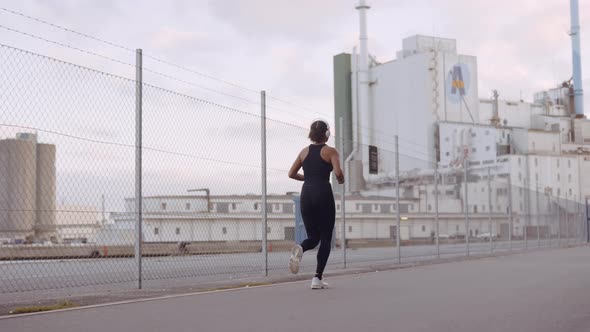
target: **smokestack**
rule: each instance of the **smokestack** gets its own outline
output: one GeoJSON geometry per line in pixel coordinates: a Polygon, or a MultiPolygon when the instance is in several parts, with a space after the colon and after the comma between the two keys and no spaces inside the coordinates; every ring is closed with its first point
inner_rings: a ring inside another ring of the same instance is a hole
{"type": "Polygon", "coordinates": [[[360,38],[359,36],[360,42],[360,71],[368,71],[368,45],[367,24],[366,11],[371,8],[364,0],[360,0],[356,8],[359,12],[360,34],[360,38]]]}
{"type": "Polygon", "coordinates": [[[369,103],[369,58],[368,51],[367,20],[367,11],[370,7],[365,0],[359,0],[359,3],[356,7],[359,13],[360,34],[359,38],[360,44],[360,49],[357,80],[358,92],[358,116],[359,122],[358,135],[359,133],[361,159],[364,165],[363,170],[363,177],[368,180],[369,172],[369,166],[368,168],[369,156],[368,145],[372,145],[372,125],[370,124],[369,103]]]}
{"type": "Polygon", "coordinates": [[[570,0],[571,20],[571,29],[570,33],[572,44],[572,59],[573,69],[574,91],[574,105],[576,117],[584,117],[583,100],[582,75],[581,68],[581,60],[580,33],[578,0],[570,0]]]}

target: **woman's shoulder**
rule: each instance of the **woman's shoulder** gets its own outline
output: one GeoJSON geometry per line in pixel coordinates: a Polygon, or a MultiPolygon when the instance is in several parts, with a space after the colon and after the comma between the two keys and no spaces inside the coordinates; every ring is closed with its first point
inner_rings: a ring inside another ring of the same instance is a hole
{"type": "Polygon", "coordinates": [[[332,147],[328,145],[326,145],[321,149],[324,151],[330,153],[337,153],[337,151],[335,147],[332,147]]]}
{"type": "Polygon", "coordinates": [[[299,159],[303,162],[309,153],[309,146],[305,146],[300,152],[299,155],[299,159]]]}

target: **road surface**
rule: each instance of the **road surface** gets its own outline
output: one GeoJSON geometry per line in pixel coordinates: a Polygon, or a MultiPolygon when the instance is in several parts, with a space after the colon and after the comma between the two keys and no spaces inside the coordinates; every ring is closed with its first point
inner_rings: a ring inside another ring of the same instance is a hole
{"type": "MultiPolygon", "coordinates": [[[[113,285],[112,289],[134,286],[115,284],[132,283],[137,279],[137,268],[134,258],[108,258],[104,259],[80,259],[21,261],[0,261],[0,300],[22,292],[80,287],[87,287],[91,291],[106,288],[91,286],[102,285],[113,285]]],[[[160,257],[147,257],[143,259],[143,275],[146,287],[160,287],[170,285],[171,279],[185,278],[194,283],[210,280],[245,278],[264,275],[264,258],[262,253],[239,253],[235,254],[201,255],[160,257]]],[[[390,264],[397,263],[397,247],[388,248],[369,248],[353,250],[347,250],[347,262],[349,266],[364,267],[381,263],[390,264]]],[[[408,263],[436,258],[436,248],[433,244],[421,246],[405,246],[401,248],[401,263],[408,263]]],[[[274,276],[287,274],[288,252],[270,252],[269,257],[269,275],[274,276]]],[[[439,246],[441,258],[449,258],[465,256],[466,244],[448,244],[439,246]]],[[[327,267],[343,267],[342,250],[334,249],[331,255],[327,267]]],[[[315,253],[305,254],[302,266],[302,271],[313,272],[316,262],[315,253]]],[[[470,243],[470,253],[475,254],[490,253],[490,243],[470,243]]],[[[543,240],[539,242],[535,240],[528,243],[529,248],[557,246],[559,241],[543,240]]],[[[493,249],[496,253],[510,250],[510,244],[506,242],[496,242],[493,249]]],[[[525,245],[524,241],[513,241],[512,248],[516,250],[524,249],[525,245]]],[[[562,240],[559,244],[573,244],[580,239],[569,239],[568,241],[562,240]]]]}
{"type": "Polygon", "coordinates": [[[83,331],[88,332],[103,331],[192,331],[395,331],[416,332],[420,331],[479,332],[494,331],[575,332],[590,331],[590,247],[583,247],[532,252],[523,254],[419,267],[400,270],[334,278],[330,279],[331,288],[326,290],[310,290],[308,281],[236,290],[207,293],[133,303],[96,307],[0,320],[0,331],[83,331]]]}

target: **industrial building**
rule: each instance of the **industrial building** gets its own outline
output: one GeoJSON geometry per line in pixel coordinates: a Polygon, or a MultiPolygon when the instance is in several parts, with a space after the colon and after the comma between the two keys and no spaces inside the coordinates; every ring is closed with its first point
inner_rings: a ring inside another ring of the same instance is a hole
{"type": "Polygon", "coordinates": [[[57,242],[58,238],[55,226],[56,182],[56,145],[38,143],[37,134],[25,133],[18,133],[15,139],[0,140],[0,238],[8,239],[19,242],[30,241],[48,241],[57,242]]]}
{"type": "Polygon", "coordinates": [[[583,112],[577,0],[571,0],[573,79],[533,95],[533,102],[501,100],[499,91],[490,91],[491,98],[478,96],[478,62],[476,56],[461,54],[454,39],[418,35],[405,38],[394,60],[382,61],[371,55],[368,48],[367,15],[370,6],[361,0],[357,8],[360,19],[359,53],[355,47],[351,52],[334,56],[334,87],[336,131],[343,134],[344,146],[337,145],[346,158],[347,191],[364,195],[396,196],[399,172],[400,193],[409,193],[433,214],[434,199],[438,199],[439,212],[477,214],[486,211],[514,215],[514,236],[523,235],[527,226],[539,225],[544,219],[539,216],[559,213],[578,214],[590,194],[590,184],[584,174],[590,174],[590,124],[583,112]],[[411,151],[396,158],[396,139],[411,143],[411,151]],[[489,203],[486,189],[489,185],[493,193],[489,203]],[[435,173],[439,192],[434,196],[435,173]],[[467,186],[456,184],[468,182],[467,186]]]}
{"type": "MultiPolygon", "coordinates": [[[[144,205],[142,235],[145,242],[159,243],[174,242],[221,242],[262,241],[261,207],[262,197],[258,195],[225,195],[205,197],[190,196],[152,196],[143,198],[144,205]]],[[[390,197],[351,195],[346,197],[346,238],[374,240],[395,239],[396,233],[396,202],[390,197]]],[[[269,241],[293,241],[295,237],[295,209],[298,196],[294,193],[283,195],[268,195],[267,200],[268,226],[267,237],[269,241]]],[[[401,240],[428,239],[433,229],[431,213],[420,207],[421,201],[415,198],[403,198],[400,203],[400,210],[403,220],[400,231],[401,240]]],[[[110,214],[114,224],[98,231],[95,243],[103,245],[118,244],[131,244],[134,240],[133,233],[136,223],[135,200],[131,198],[126,200],[126,212],[110,214]],[[126,235],[126,243],[121,238],[122,234],[126,235]],[[108,236],[100,234],[107,231],[108,236]],[[110,236],[117,232],[116,238],[110,236]]],[[[441,214],[441,227],[447,235],[465,231],[461,214],[450,212],[441,214]]],[[[472,216],[474,234],[488,232],[488,215],[478,214],[472,216]]],[[[336,211],[338,221],[342,211],[338,194],[336,194],[336,211]]],[[[494,217],[494,228],[506,219],[500,214],[494,217]]],[[[339,239],[342,229],[336,226],[336,234],[339,239]]]]}

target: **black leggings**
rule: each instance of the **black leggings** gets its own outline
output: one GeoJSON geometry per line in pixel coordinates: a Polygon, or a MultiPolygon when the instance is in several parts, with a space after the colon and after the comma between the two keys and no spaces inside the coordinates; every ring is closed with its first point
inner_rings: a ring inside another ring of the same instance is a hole
{"type": "Polygon", "coordinates": [[[324,271],[331,249],[331,244],[332,236],[335,224],[335,204],[332,189],[330,183],[318,185],[304,185],[302,189],[301,198],[301,212],[308,238],[301,243],[304,252],[313,249],[321,242],[317,257],[317,263],[316,274],[321,277],[324,271]]]}

